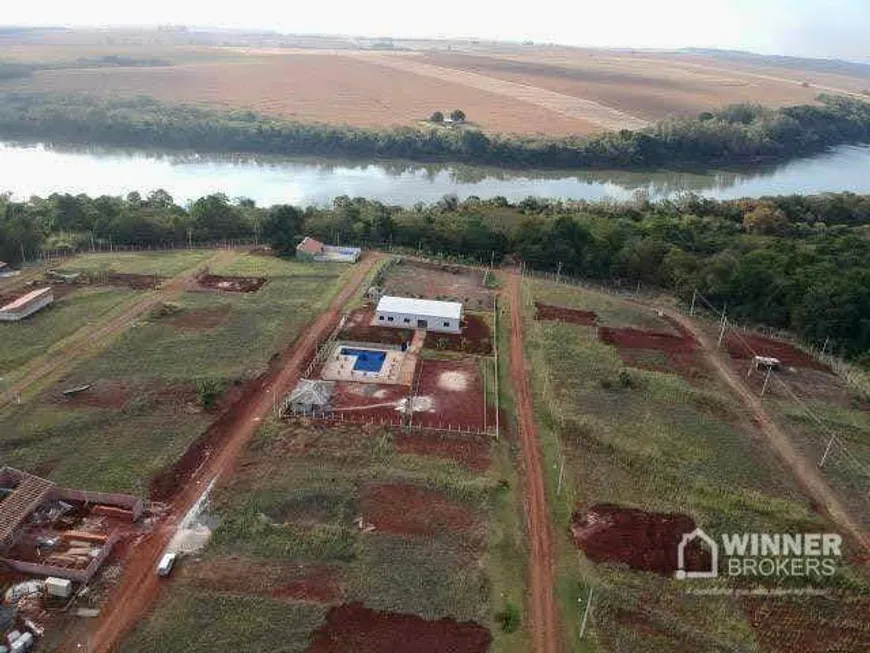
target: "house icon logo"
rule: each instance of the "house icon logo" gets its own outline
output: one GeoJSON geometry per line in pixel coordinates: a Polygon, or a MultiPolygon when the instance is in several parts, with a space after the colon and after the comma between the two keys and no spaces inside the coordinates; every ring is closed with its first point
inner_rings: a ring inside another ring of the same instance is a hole
{"type": "Polygon", "coordinates": [[[680,580],[689,579],[705,579],[716,578],[718,575],[718,546],[717,542],[700,528],[697,528],[691,532],[683,535],[677,549],[677,569],[675,573],[675,577],[680,580]],[[686,551],[686,547],[697,540],[700,547],[708,549],[710,556],[710,569],[705,571],[691,570],[687,570],[686,551]]]}

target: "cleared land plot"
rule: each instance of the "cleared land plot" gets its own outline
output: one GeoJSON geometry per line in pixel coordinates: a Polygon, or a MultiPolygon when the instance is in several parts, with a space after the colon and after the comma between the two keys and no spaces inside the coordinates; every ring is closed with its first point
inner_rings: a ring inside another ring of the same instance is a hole
{"type": "Polygon", "coordinates": [[[484,271],[446,264],[436,264],[404,260],[388,268],[383,283],[384,292],[389,295],[423,298],[436,300],[462,302],[466,310],[475,310],[480,311],[491,310],[493,305],[493,292],[483,285],[484,271]]]}
{"type": "MultiPolygon", "coordinates": [[[[317,267],[317,278],[295,277],[293,273],[309,271],[303,265],[291,264],[286,275],[272,280],[256,293],[182,293],[174,303],[160,305],[121,334],[105,351],[78,364],[71,372],[29,403],[9,407],[0,414],[0,450],[7,463],[29,470],[47,469],[55,482],[101,490],[148,493],[150,481],[178,461],[215,417],[245,395],[252,382],[267,369],[271,356],[289,346],[340,286],[340,275],[350,268],[346,266],[331,266],[332,280],[324,280],[325,268],[317,267]],[[70,400],[60,396],[60,390],[89,384],[93,386],[70,400]]],[[[167,262],[152,254],[147,261],[151,269],[167,269],[177,264],[177,255],[169,253],[167,262]]],[[[124,266],[122,255],[116,264],[124,266]]]]}
{"type": "Polygon", "coordinates": [[[486,568],[481,563],[491,537],[488,522],[501,495],[496,474],[469,470],[447,459],[401,453],[389,431],[298,420],[266,424],[243,458],[236,473],[215,490],[209,511],[219,524],[211,542],[196,560],[186,558],[155,611],[125,643],[125,650],[146,650],[149,643],[160,642],[164,651],[199,651],[230,638],[245,606],[285,606],[280,618],[255,621],[261,630],[250,643],[242,638],[234,641],[233,650],[260,651],[265,641],[274,643],[269,650],[357,650],[356,642],[365,642],[359,650],[392,651],[387,643],[424,644],[438,634],[473,632],[486,649],[494,619],[486,568]],[[197,600],[214,601],[228,612],[226,621],[217,614],[208,629],[194,628],[200,618],[187,606],[197,600]],[[330,641],[339,648],[322,648],[330,641]]]}
{"type": "MultiPolygon", "coordinates": [[[[741,417],[742,403],[711,378],[694,379],[691,384],[678,375],[626,368],[616,348],[602,342],[592,327],[532,319],[532,307],[527,308],[527,344],[551,494],[554,498],[560,562],[559,595],[565,610],[574,610],[584,587],[593,586],[598,599],[591,619],[595,633],[605,650],[756,650],[754,626],[770,627],[747,618],[742,602],[731,596],[694,597],[685,593],[685,585],[664,574],[630,570],[630,566],[663,569],[670,567],[669,552],[652,550],[672,542],[669,536],[659,536],[646,526],[616,548],[613,538],[624,515],[640,515],[639,522],[659,520],[654,513],[668,514],[668,519],[690,519],[710,533],[827,531],[831,527],[815,514],[773,454],[755,437],[753,425],[741,417]],[[609,510],[634,509],[644,513],[616,513],[612,527],[584,532],[576,515],[602,509],[599,504],[610,504],[609,510]],[[597,554],[578,562],[569,528],[579,525],[584,547],[597,554]],[[555,498],[560,460],[565,460],[562,493],[555,498]],[[609,558],[597,555],[602,547],[611,547],[609,558]]],[[[567,293],[575,295],[571,307],[602,313],[602,307],[611,309],[608,321],[613,330],[648,320],[645,308],[624,303],[622,324],[616,318],[614,300],[581,289],[534,281],[525,288],[537,301],[560,306],[567,293]]],[[[806,623],[820,624],[844,607],[840,601],[814,605],[801,617],[806,623]]],[[[834,587],[852,572],[842,568],[835,579],[814,580],[821,586],[834,587]]],[[[792,650],[787,646],[769,649],[777,653],[792,650]]],[[[753,585],[767,582],[751,578],[753,585]]]]}

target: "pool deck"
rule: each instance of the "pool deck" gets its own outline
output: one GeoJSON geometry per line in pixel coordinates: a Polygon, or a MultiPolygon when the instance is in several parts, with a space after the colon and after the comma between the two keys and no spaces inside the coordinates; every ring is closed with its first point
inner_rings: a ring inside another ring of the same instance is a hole
{"type": "Polygon", "coordinates": [[[416,365],[416,355],[410,358],[405,351],[379,349],[375,344],[369,347],[353,345],[352,349],[383,352],[387,355],[379,372],[372,372],[354,370],[357,360],[357,356],[341,354],[341,350],[349,346],[338,342],[325,362],[320,375],[323,380],[405,385],[410,385],[410,381],[405,381],[406,378],[413,378],[413,369],[416,365]],[[410,375],[404,370],[410,366],[410,375]]]}

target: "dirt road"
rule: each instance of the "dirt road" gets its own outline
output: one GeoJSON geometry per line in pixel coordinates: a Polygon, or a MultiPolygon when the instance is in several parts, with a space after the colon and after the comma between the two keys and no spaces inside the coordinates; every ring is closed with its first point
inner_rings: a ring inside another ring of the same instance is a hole
{"type": "Polygon", "coordinates": [[[134,302],[119,314],[105,322],[84,327],[62,341],[60,347],[43,358],[36,361],[23,377],[6,389],[0,397],[0,408],[4,407],[18,395],[22,394],[32,386],[50,375],[69,369],[85,356],[108,344],[111,338],[124,330],[137,318],[162,303],[169,301],[181,293],[202,266],[215,266],[236,255],[232,250],[222,250],[197,266],[177,275],[161,286],[158,290],[148,293],[134,302]]]}
{"type": "MultiPolygon", "coordinates": [[[[347,283],[333,299],[329,306],[283,354],[256,396],[233,407],[231,417],[220,422],[220,438],[211,438],[215,444],[209,457],[186,485],[180,489],[172,503],[169,513],[149,536],[130,550],[122,577],[92,628],[90,643],[92,653],[108,653],[117,649],[122,640],[148,612],[159,596],[161,581],[155,571],[159,559],[181,520],[213,480],[231,472],[240,454],[274,406],[273,396],[285,393],[296,383],[318,344],[334,327],[345,304],[357,291],[378,259],[377,255],[367,254],[362,260],[347,283]]],[[[69,642],[68,652],[76,651],[76,642],[69,642]]]]}
{"type": "Polygon", "coordinates": [[[666,314],[692,333],[702,346],[706,359],[711,367],[741,398],[751,413],[755,423],[766,438],[770,446],[793,473],[806,494],[817,504],[838,527],[866,552],[870,552],[870,538],[852,518],[813,462],[807,460],[801,453],[796,450],[788,436],[770,416],[764,407],[761,400],[717,353],[716,348],[706,333],[697,327],[691,319],[676,311],[667,309],[666,314]]]}
{"type": "Polygon", "coordinates": [[[547,507],[538,434],[535,419],[529,378],[526,367],[523,342],[523,326],[519,275],[511,272],[507,288],[511,308],[510,367],[523,465],[524,500],[527,516],[530,547],[529,573],[530,589],[529,605],[531,629],[534,653],[556,653],[561,648],[557,625],[557,612],[554,596],[555,582],[554,571],[553,540],[547,507]]]}

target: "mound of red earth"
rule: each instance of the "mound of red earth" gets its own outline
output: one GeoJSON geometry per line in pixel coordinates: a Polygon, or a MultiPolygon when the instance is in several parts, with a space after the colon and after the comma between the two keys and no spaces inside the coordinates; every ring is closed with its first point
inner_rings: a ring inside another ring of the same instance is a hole
{"type": "Polygon", "coordinates": [[[597,316],[594,312],[549,305],[537,302],[535,304],[536,311],[535,316],[535,320],[553,320],[588,326],[595,325],[597,321],[597,316]]]}
{"type": "Polygon", "coordinates": [[[482,472],[488,468],[490,460],[489,455],[491,443],[491,437],[486,435],[474,435],[464,434],[458,437],[448,433],[419,431],[410,433],[402,432],[394,435],[394,444],[399,452],[452,460],[462,466],[474,471],[482,472]]]}
{"type": "Polygon", "coordinates": [[[729,332],[725,339],[725,345],[728,352],[733,358],[748,359],[755,355],[778,358],[785,366],[808,368],[830,372],[830,367],[816,360],[807,353],[786,342],[769,338],[758,334],[729,332]]]}
{"type": "MultiPolygon", "coordinates": [[[[678,547],[684,534],[691,533],[695,528],[695,521],[686,515],[666,513],[653,513],[612,504],[598,504],[585,511],[577,511],[573,514],[571,531],[576,545],[594,562],[622,563],[635,570],[648,571],[670,576],[678,569],[678,547]]],[[[703,570],[710,568],[710,554],[695,539],[686,546],[686,569],[691,570],[703,570]]]]}
{"type": "Polygon", "coordinates": [[[449,500],[441,493],[412,485],[398,484],[381,484],[367,487],[362,494],[360,505],[363,521],[374,526],[375,530],[404,535],[419,536],[432,536],[452,532],[461,532],[469,530],[476,524],[477,520],[473,512],[467,507],[449,500]]]}
{"type": "Polygon", "coordinates": [[[492,639],[487,629],[473,622],[457,622],[453,619],[427,620],[415,615],[381,612],[369,609],[360,603],[352,603],[331,608],[327,614],[325,624],[314,633],[307,653],[486,653],[492,639]]]}
{"type": "Polygon", "coordinates": [[[197,278],[198,284],[203,287],[218,290],[234,292],[257,292],[266,282],[268,278],[262,277],[238,277],[207,274],[197,278]]]}

